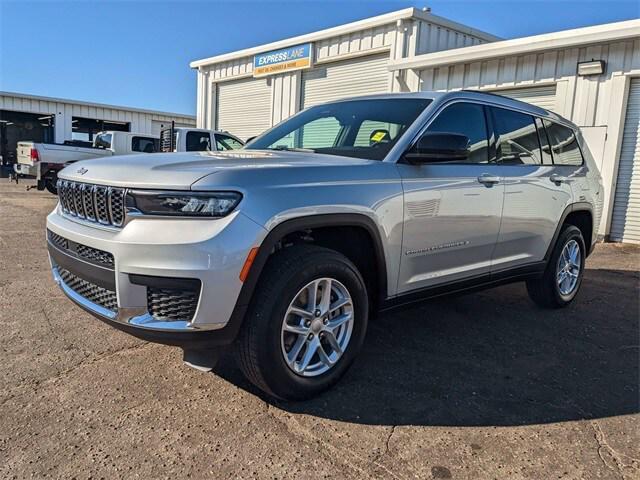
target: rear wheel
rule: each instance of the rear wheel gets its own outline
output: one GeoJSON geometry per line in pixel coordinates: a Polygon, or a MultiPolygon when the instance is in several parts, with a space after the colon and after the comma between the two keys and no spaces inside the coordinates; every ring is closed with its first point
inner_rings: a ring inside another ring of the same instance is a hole
{"type": "Polygon", "coordinates": [[[547,308],[561,308],[571,303],[578,293],[583,277],[586,254],[585,244],[581,231],[573,225],[565,225],[560,234],[544,273],[540,279],[527,281],[527,288],[529,295],[536,304],[547,308]]]}
{"type": "Polygon", "coordinates": [[[54,172],[47,175],[44,180],[44,185],[47,191],[48,191],[54,195],[57,195],[57,173],[54,172]]]}
{"type": "Polygon", "coordinates": [[[239,365],[249,380],[270,395],[287,400],[300,400],[315,396],[335,384],[351,365],[363,342],[367,326],[368,301],[363,279],[355,266],[339,252],[311,245],[301,245],[288,248],[272,255],[258,284],[255,296],[239,337],[236,351],[239,365]]]}

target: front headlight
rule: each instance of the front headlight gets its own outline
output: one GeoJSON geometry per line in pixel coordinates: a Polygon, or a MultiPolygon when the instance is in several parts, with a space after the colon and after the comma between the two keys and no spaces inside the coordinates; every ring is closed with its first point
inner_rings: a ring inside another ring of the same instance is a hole
{"type": "Polygon", "coordinates": [[[203,217],[224,217],[232,211],[242,199],[242,195],[237,192],[210,192],[158,191],[130,190],[127,194],[127,207],[129,211],[138,211],[144,214],[151,215],[174,216],[203,217]]]}

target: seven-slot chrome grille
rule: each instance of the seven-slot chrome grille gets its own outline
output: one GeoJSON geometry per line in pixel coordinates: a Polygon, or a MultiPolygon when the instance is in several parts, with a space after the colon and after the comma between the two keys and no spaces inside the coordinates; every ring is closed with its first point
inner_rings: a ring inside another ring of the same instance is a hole
{"type": "Polygon", "coordinates": [[[125,189],[121,188],[102,186],[64,180],[58,180],[58,195],[63,212],[72,216],[104,225],[118,227],[123,226],[125,215],[125,189]]]}

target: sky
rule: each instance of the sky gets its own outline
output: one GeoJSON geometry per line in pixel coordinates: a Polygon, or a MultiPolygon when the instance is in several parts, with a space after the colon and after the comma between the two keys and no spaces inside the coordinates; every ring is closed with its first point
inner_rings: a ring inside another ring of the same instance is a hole
{"type": "Polygon", "coordinates": [[[409,7],[430,7],[433,13],[507,39],[640,17],[640,0],[516,0],[506,1],[472,0],[424,1],[420,3],[369,0],[357,1],[177,1],[92,1],[0,0],[0,90],[191,114],[196,114],[196,73],[188,67],[191,61],[266,43],[409,7]]]}

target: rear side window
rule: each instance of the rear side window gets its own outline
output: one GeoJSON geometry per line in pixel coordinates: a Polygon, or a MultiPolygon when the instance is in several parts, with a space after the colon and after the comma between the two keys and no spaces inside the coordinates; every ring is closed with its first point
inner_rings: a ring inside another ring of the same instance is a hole
{"type": "Polygon", "coordinates": [[[488,163],[488,144],[486,123],[483,106],[471,103],[454,103],[443,110],[427,128],[427,132],[432,133],[455,133],[467,136],[469,140],[469,147],[470,153],[468,159],[463,163],[488,163]]]}
{"type": "Polygon", "coordinates": [[[535,122],[533,117],[526,114],[505,109],[491,107],[493,117],[495,130],[497,135],[497,160],[500,164],[513,165],[540,165],[541,161],[540,146],[535,122]]]}
{"type": "Polygon", "coordinates": [[[583,164],[583,158],[580,150],[575,132],[571,129],[562,125],[544,119],[544,123],[551,147],[552,155],[554,164],[558,165],[579,166],[583,164]]]}
{"type": "Polygon", "coordinates": [[[94,141],[95,147],[100,148],[107,149],[111,148],[112,136],[112,134],[100,134],[98,135],[97,135],[94,141]]]}
{"type": "Polygon", "coordinates": [[[549,165],[553,164],[551,151],[551,147],[549,143],[548,137],[541,118],[535,118],[536,125],[540,142],[542,157],[542,161],[544,165],[549,165]]]}
{"type": "Polygon", "coordinates": [[[186,139],[186,151],[206,151],[211,150],[211,145],[210,136],[208,132],[195,132],[191,131],[187,132],[186,139]]]}
{"type": "Polygon", "coordinates": [[[133,136],[132,139],[132,143],[131,150],[133,151],[147,153],[153,153],[158,151],[158,141],[155,139],[147,137],[141,137],[133,136]]]}
{"type": "Polygon", "coordinates": [[[228,150],[236,150],[242,148],[243,144],[239,141],[229,136],[220,134],[215,134],[217,150],[221,151],[228,150]]]}

